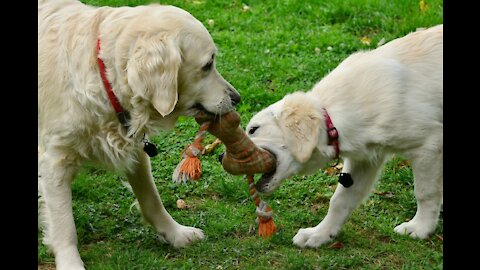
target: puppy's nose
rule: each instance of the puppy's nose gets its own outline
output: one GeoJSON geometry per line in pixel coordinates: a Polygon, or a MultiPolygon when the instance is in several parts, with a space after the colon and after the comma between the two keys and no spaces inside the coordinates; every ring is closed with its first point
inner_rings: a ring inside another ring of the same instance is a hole
{"type": "Polygon", "coordinates": [[[222,163],[224,155],[225,155],[224,151],[223,153],[219,154],[218,159],[220,163],[222,163]]]}
{"type": "Polygon", "coordinates": [[[239,94],[235,91],[230,90],[229,93],[230,99],[231,97],[232,105],[235,106],[241,101],[241,98],[239,94]]]}

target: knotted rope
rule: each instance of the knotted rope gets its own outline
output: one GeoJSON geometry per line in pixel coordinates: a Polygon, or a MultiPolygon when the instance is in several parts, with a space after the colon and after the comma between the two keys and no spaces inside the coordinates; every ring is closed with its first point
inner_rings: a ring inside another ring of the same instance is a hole
{"type": "Polygon", "coordinates": [[[271,236],[276,230],[272,215],[272,209],[264,201],[260,199],[259,195],[254,185],[254,175],[247,175],[247,182],[249,186],[250,190],[250,196],[254,202],[256,206],[257,221],[259,225],[259,229],[258,234],[264,238],[271,236]]]}
{"type": "MultiPolygon", "coordinates": [[[[247,179],[250,191],[250,195],[256,206],[257,221],[259,225],[258,234],[265,238],[272,235],[275,231],[275,226],[272,215],[272,210],[265,202],[261,200],[257,191],[254,185],[254,177],[251,173],[259,172],[264,167],[273,162],[264,162],[266,152],[258,149],[248,138],[242,130],[236,129],[233,134],[237,135],[235,140],[233,136],[229,136],[225,133],[216,133],[220,135],[224,135],[229,143],[225,144],[228,150],[237,150],[229,153],[234,156],[221,164],[226,168],[229,173],[235,172],[235,174],[242,172],[247,174],[247,179]]],[[[182,158],[173,173],[172,180],[177,183],[186,182],[189,180],[196,180],[200,178],[202,168],[200,158],[204,150],[202,143],[206,135],[206,131],[211,128],[212,121],[204,121],[201,125],[192,144],[186,146],[182,153],[182,158]]],[[[220,141],[217,140],[214,144],[218,145],[220,141]]],[[[220,124],[217,121],[217,129],[220,124]]]]}

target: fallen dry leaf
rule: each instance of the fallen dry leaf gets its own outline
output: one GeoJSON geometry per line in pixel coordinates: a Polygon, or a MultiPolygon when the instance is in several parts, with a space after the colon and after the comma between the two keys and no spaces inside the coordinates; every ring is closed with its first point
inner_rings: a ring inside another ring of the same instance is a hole
{"type": "Polygon", "coordinates": [[[364,35],[361,39],[362,44],[366,45],[370,45],[371,41],[371,39],[365,36],[364,35]]]}
{"type": "Polygon", "coordinates": [[[334,242],[331,246],[330,244],[329,248],[334,249],[340,249],[344,247],[343,243],[338,241],[336,242],[334,242]]]}
{"type": "Polygon", "coordinates": [[[216,138],[214,142],[205,146],[202,152],[202,155],[207,155],[209,154],[218,147],[218,146],[222,144],[222,141],[220,139],[216,138]]]}
{"type": "Polygon", "coordinates": [[[378,238],[381,242],[388,243],[392,242],[392,238],[391,238],[388,236],[379,236],[378,238]]]}
{"type": "Polygon", "coordinates": [[[424,2],[426,1],[422,0],[419,2],[420,9],[423,13],[428,7],[428,5],[424,2]]]}
{"type": "Polygon", "coordinates": [[[397,165],[397,168],[400,169],[408,167],[410,167],[410,163],[409,160],[402,160],[404,161],[400,161],[397,165]]]}
{"type": "Polygon", "coordinates": [[[314,204],[310,207],[310,211],[314,213],[316,213],[320,207],[320,205],[318,204],[314,204]]]}
{"type": "Polygon", "coordinates": [[[394,196],[395,195],[391,192],[386,191],[382,192],[374,192],[374,194],[388,198],[393,198],[394,196]]]}
{"type": "Polygon", "coordinates": [[[339,162],[338,164],[334,166],[330,166],[325,169],[325,173],[330,176],[333,176],[339,173],[340,173],[343,168],[343,163],[339,162]]]}
{"type": "Polygon", "coordinates": [[[176,202],[177,208],[182,209],[187,209],[189,206],[184,200],[180,199],[179,198],[176,202]]]}
{"type": "Polygon", "coordinates": [[[436,234],[435,236],[440,240],[443,242],[443,235],[440,235],[436,234]]]}
{"type": "Polygon", "coordinates": [[[329,167],[325,169],[325,173],[330,176],[334,176],[338,171],[335,167],[329,167]]]}

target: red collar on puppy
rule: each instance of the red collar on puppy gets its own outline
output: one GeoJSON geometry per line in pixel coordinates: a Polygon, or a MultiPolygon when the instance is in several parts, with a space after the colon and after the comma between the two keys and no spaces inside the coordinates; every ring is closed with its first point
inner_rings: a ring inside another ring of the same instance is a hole
{"type": "Polygon", "coordinates": [[[113,107],[116,112],[119,119],[119,120],[123,126],[128,127],[128,123],[129,117],[128,111],[125,111],[122,107],[119,101],[115,95],[114,93],[111,85],[107,78],[106,74],[105,65],[103,61],[100,57],[99,55],[100,51],[100,40],[98,37],[97,42],[96,51],[97,55],[97,59],[100,71],[101,78],[110,101],[113,107]]]}
{"type": "Polygon", "coordinates": [[[328,145],[332,145],[334,148],[336,152],[336,158],[340,157],[339,156],[340,148],[339,150],[339,145],[338,136],[339,138],[338,132],[334,125],[333,124],[329,115],[326,109],[324,107],[324,113],[326,124],[327,131],[328,137],[328,145]]]}

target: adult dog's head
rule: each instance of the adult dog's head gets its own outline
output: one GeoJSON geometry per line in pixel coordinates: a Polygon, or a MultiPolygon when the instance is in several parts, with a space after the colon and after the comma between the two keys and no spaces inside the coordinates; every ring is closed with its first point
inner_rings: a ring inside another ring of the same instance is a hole
{"type": "Polygon", "coordinates": [[[134,15],[130,22],[117,41],[119,52],[123,51],[126,56],[120,56],[121,69],[125,71],[124,80],[131,95],[130,99],[133,129],[139,129],[141,125],[148,126],[150,120],[164,127],[172,127],[179,115],[194,115],[199,109],[215,114],[222,114],[232,110],[240,100],[240,96],[233,86],[224,79],[215,68],[215,58],[217,49],[207,29],[196,19],[190,14],[182,9],[171,6],[150,5],[145,7],[138,7],[138,14],[134,15]],[[142,116],[148,115],[148,119],[136,119],[142,116]]]}
{"type": "Polygon", "coordinates": [[[246,131],[248,135],[256,145],[273,153],[277,158],[277,166],[274,173],[263,175],[261,179],[256,185],[257,190],[264,193],[270,193],[276,190],[280,185],[283,180],[297,174],[309,174],[326,165],[335,155],[335,150],[332,146],[328,145],[328,140],[325,123],[325,118],[321,108],[315,97],[307,93],[297,92],[286,96],[281,100],[264,109],[255,115],[250,121],[246,128],[246,131]]]}

